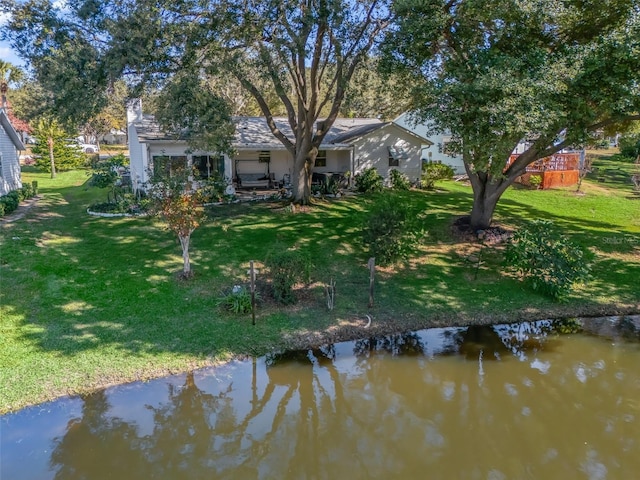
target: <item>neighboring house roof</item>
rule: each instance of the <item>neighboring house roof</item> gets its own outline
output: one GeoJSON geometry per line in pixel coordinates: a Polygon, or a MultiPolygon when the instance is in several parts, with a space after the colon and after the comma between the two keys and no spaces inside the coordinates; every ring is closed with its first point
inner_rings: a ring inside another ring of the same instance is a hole
{"type": "MultiPolygon", "coordinates": [[[[321,144],[326,147],[348,144],[357,139],[371,132],[390,125],[400,129],[416,137],[423,143],[431,143],[430,141],[392,122],[385,122],[372,118],[337,118],[321,144]]],[[[234,117],[234,122],[236,126],[235,138],[233,143],[236,148],[248,147],[252,148],[279,149],[284,148],[282,144],[273,134],[264,117],[234,117]]],[[[162,131],[152,115],[143,115],[142,121],[134,123],[139,139],[143,141],[157,141],[184,140],[184,137],[168,134],[162,131]]],[[[275,126],[288,138],[293,139],[293,133],[286,117],[274,117],[275,126]]]]}
{"type": "Polygon", "coordinates": [[[28,134],[32,134],[32,129],[30,125],[25,121],[20,119],[14,115],[12,111],[11,102],[7,101],[7,107],[5,113],[12,124],[14,128],[17,132],[24,132],[28,134]]]}
{"type": "Polygon", "coordinates": [[[11,123],[8,117],[4,111],[0,111],[0,124],[3,128],[7,135],[15,146],[17,150],[25,150],[25,147],[20,138],[20,137],[11,123]]]}

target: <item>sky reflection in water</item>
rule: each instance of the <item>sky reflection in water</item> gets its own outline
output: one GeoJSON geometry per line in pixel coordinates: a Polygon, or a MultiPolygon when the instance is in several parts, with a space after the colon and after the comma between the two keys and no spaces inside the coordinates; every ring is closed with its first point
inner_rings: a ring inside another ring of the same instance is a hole
{"type": "Polygon", "coordinates": [[[572,323],[537,322],[511,325],[430,330],[338,344],[312,351],[290,352],[150,382],[114,387],[83,398],[64,399],[0,417],[0,479],[83,479],[310,478],[467,478],[471,479],[558,478],[634,478],[640,470],[640,350],[637,342],[610,341],[593,335],[557,333],[572,330],[572,323]]]}

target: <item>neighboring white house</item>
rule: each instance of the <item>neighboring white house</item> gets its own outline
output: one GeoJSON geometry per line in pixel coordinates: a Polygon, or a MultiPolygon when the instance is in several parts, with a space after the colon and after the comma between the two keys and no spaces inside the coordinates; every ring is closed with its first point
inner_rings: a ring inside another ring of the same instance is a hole
{"type": "MultiPolygon", "coordinates": [[[[218,155],[213,152],[191,151],[185,141],[161,131],[153,116],[143,114],[140,101],[135,101],[129,106],[127,114],[131,177],[134,189],[141,187],[149,180],[149,172],[158,169],[170,171],[173,164],[190,164],[196,166],[204,177],[215,171],[221,174],[230,182],[242,187],[286,185],[291,177],[293,167],[293,158],[280,141],[275,138],[263,117],[234,117],[236,129],[233,145],[235,153],[232,157],[218,155]]],[[[421,147],[431,142],[394,122],[383,122],[377,119],[365,118],[348,119],[338,118],[326,136],[320,149],[314,170],[314,174],[345,174],[354,175],[369,167],[375,167],[384,178],[389,178],[389,171],[395,169],[405,174],[412,181],[419,180],[421,173],[421,147]]],[[[276,124],[289,138],[293,138],[287,118],[275,118],[276,124]]]]}
{"type": "Polygon", "coordinates": [[[450,133],[431,133],[432,126],[428,123],[414,124],[410,119],[409,113],[405,112],[395,119],[394,122],[411,131],[417,135],[428,139],[429,143],[422,146],[421,153],[421,157],[424,162],[430,162],[446,164],[452,168],[458,174],[464,174],[465,170],[463,160],[461,155],[450,153],[448,145],[451,141],[452,137],[450,133]]]}
{"type": "Polygon", "coordinates": [[[123,145],[127,143],[127,137],[126,132],[119,129],[112,129],[107,133],[99,136],[98,140],[101,144],[110,145],[123,145]]]}
{"type": "Polygon", "coordinates": [[[19,161],[19,151],[26,149],[21,140],[19,135],[13,127],[4,111],[0,109],[0,196],[5,195],[11,191],[22,187],[20,166],[19,161]]]}

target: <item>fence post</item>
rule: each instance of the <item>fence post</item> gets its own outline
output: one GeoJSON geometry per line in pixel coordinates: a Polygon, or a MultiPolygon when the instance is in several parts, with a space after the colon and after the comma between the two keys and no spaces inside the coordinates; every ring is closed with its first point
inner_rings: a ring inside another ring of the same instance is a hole
{"type": "Polygon", "coordinates": [[[256,325],[255,312],[255,275],[254,262],[252,259],[250,262],[250,283],[251,301],[252,321],[252,325],[256,325]]]}
{"type": "Polygon", "coordinates": [[[375,258],[371,257],[368,262],[368,266],[370,273],[369,296],[369,308],[372,308],[374,304],[374,287],[375,265],[375,258]]]}

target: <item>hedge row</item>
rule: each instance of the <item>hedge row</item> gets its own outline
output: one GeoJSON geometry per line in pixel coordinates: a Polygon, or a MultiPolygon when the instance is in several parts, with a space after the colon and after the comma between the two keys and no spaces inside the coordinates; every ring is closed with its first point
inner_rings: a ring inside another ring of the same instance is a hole
{"type": "Polygon", "coordinates": [[[34,197],[37,193],[37,182],[34,181],[32,184],[25,184],[22,188],[12,191],[5,195],[0,197],[0,217],[10,214],[18,208],[19,203],[26,199],[34,197]]]}

